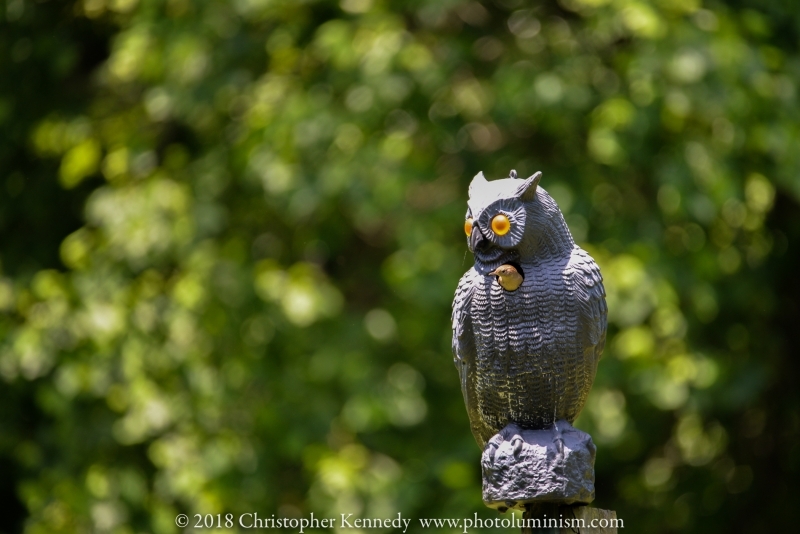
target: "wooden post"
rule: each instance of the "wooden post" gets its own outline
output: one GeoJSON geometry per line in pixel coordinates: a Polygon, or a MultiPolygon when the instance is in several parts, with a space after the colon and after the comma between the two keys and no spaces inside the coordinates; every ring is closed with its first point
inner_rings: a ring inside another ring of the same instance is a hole
{"type": "Polygon", "coordinates": [[[523,526],[520,534],[617,534],[618,530],[616,524],[616,512],[582,505],[572,506],[559,505],[550,503],[532,503],[527,505],[522,517],[527,526],[523,526]],[[576,520],[583,523],[583,528],[575,524],[576,520]],[[593,519],[598,526],[591,529],[593,519]],[[537,519],[539,523],[534,523],[537,519]],[[566,524],[570,526],[562,526],[566,524]]]}

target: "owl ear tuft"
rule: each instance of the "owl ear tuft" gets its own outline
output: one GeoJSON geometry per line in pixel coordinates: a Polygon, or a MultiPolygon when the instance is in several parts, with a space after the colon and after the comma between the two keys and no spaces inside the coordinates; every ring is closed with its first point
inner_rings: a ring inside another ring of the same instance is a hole
{"type": "Polygon", "coordinates": [[[524,183],[517,189],[517,197],[524,202],[528,202],[535,199],[538,185],[542,175],[540,171],[526,179],[524,183]]]}
{"type": "Polygon", "coordinates": [[[489,184],[482,171],[475,175],[475,176],[470,184],[468,191],[469,198],[472,198],[476,196],[475,194],[489,184]]]}

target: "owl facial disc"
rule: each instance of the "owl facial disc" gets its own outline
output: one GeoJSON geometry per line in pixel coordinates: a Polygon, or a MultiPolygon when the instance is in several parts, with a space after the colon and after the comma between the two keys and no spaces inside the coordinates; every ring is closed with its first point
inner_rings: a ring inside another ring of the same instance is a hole
{"type": "Polygon", "coordinates": [[[515,173],[510,173],[511,178],[487,181],[482,173],[476,174],[469,188],[468,212],[464,223],[470,249],[475,254],[476,268],[481,274],[485,274],[505,263],[517,262],[520,258],[519,248],[526,234],[527,204],[535,201],[541,173],[538,172],[525,180],[514,178],[515,173]]]}

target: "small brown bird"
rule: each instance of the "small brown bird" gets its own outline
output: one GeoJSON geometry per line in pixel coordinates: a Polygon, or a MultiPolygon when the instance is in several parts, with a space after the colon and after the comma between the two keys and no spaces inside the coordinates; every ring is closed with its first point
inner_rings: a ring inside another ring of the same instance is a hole
{"type": "Polygon", "coordinates": [[[523,281],[523,277],[514,266],[508,264],[504,264],[488,274],[497,276],[497,281],[502,288],[508,291],[514,291],[519,288],[523,281]]]}

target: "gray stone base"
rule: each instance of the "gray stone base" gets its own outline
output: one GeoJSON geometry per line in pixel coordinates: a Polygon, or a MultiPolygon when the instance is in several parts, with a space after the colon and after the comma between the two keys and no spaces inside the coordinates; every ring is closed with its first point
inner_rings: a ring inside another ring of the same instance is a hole
{"type": "Polygon", "coordinates": [[[587,504],[594,500],[594,464],[596,448],[588,434],[575,428],[565,420],[559,420],[555,428],[540,430],[525,429],[511,423],[489,440],[483,452],[481,460],[483,479],[483,501],[488,506],[503,511],[512,508],[524,510],[526,503],[587,504]]]}

